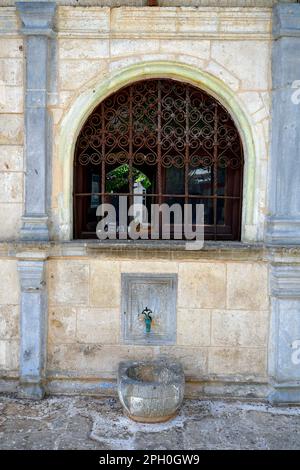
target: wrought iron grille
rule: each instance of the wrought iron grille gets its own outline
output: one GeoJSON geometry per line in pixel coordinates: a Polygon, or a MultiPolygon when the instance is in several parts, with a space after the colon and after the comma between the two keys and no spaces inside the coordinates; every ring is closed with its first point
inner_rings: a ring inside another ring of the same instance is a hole
{"type": "Polygon", "coordinates": [[[148,205],[152,202],[169,204],[178,203],[203,203],[205,207],[205,238],[210,239],[220,239],[237,240],[240,236],[241,203],[243,164],[243,152],[240,137],[235,125],[229,114],[217,100],[203,91],[191,85],[168,79],[152,79],[137,82],[120,90],[107,98],[96,107],[85,123],[77,140],[76,147],[74,179],[74,237],[79,238],[96,238],[96,207],[102,202],[115,202],[118,195],[126,195],[129,199],[140,194],[148,205]]]}

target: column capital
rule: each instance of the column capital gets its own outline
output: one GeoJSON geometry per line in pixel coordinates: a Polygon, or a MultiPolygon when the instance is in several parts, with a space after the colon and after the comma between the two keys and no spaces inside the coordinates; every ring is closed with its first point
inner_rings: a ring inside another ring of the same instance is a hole
{"type": "Polygon", "coordinates": [[[20,283],[21,291],[31,293],[37,293],[44,290],[46,284],[45,279],[45,258],[39,259],[23,259],[18,260],[18,270],[20,278],[20,283]]]}
{"type": "Polygon", "coordinates": [[[33,1],[31,2],[16,2],[16,8],[20,16],[22,23],[22,28],[21,30],[24,35],[41,35],[50,36],[50,37],[54,35],[53,27],[56,8],[56,2],[49,2],[33,1]]]}
{"type": "Polygon", "coordinates": [[[277,39],[281,37],[300,37],[300,4],[290,3],[285,4],[275,4],[273,11],[273,36],[277,39]]]}
{"type": "Polygon", "coordinates": [[[298,264],[282,263],[277,263],[271,264],[270,271],[270,286],[271,296],[288,299],[300,299],[300,260],[298,259],[298,264]]]}

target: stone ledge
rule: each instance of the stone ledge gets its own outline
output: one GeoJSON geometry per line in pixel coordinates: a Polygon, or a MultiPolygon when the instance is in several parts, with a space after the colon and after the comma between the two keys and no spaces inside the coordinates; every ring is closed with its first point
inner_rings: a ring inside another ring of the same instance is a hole
{"type": "MultiPolygon", "coordinates": [[[[271,395],[273,389],[266,381],[248,382],[243,381],[221,380],[215,380],[203,379],[203,381],[198,381],[190,380],[188,376],[186,379],[185,398],[196,398],[208,396],[211,397],[224,397],[244,399],[250,398],[265,399],[271,395]]],[[[46,387],[46,394],[55,395],[59,395],[63,394],[70,395],[110,396],[117,396],[117,385],[115,380],[109,379],[103,379],[96,377],[83,378],[78,377],[54,376],[49,374],[46,387]]]]}
{"type": "Polygon", "coordinates": [[[107,241],[101,242],[96,240],[52,241],[15,241],[0,241],[0,257],[5,258],[37,259],[58,258],[76,258],[102,256],[105,258],[109,258],[117,256],[125,258],[136,259],[159,257],[166,259],[198,259],[203,258],[252,260],[276,263],[289,263],[296,264],[300,263],[300,245],[270,245],[262,243],[230,242],[218,241],[220,242],[209,241],[205,242],[203,249],[194,251],[185,249],[185,242],[183,241],[107,241]]]}
{"type": "MultiPolygon", "coordinates": [[[[161,8],[170,7],[201,7],[255,7],[271,7],[278,2],[276,0],[157,0],[161,8]]],[[[103,7],[118,7],[122,6],[135,7],[146,7],[147,0],[56,0],[57,5],[64,6],[103,7]]],[[[16,2],[13,0],[2,0],[1,3],[4,6],[14,6],[16,2]]],[[[290,0],[281,0],[282,3],[290,3],[290,0]]]]}
{"type": "Polygon", "coordinates": [[[20,256],[24,258],[26,253],[26,257],[30,259],[32,252],[36,259],[37,253],[44,253],[43,258],[66,258],[99,257],[110,258],[115,257],[135,259],[163,258],[164,259],[199,259],[203,258],[224,259],[237,259],[263,261],[267,260],[265,248],[263,244],[254,244],[238,242],[206,242],[203,249],[199,250],[186,250],[184,241],[177,241],[171,242],[165,241],[149,242],[141,241],[101,241],[93,240],[89,241],[85,240],[78,241],[63,242],[24,241],[0,242],[0,257],[9,257],[14,258],[20,256]]]}

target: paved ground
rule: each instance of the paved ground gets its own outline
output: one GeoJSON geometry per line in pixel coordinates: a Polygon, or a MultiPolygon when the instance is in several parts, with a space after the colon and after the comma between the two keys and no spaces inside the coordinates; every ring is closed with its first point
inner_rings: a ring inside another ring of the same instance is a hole
{"type": "Polygon", "coordinates": [[[300,449],[300,407],[271,407],[267,405],[252,402],[233,402],[200,400],[186,401],[178,417],[167,423],[158,425],[147,425],[135,423],[123,416],[121,406],[116,399],[100,399],[85,397],[52,397],[39,402],[26,401],[3,395],[0,398],[0,449],[101,449],[105,450],[120,449],[164,450],[177,449],[183,450],[216,449],[300,449]]]}

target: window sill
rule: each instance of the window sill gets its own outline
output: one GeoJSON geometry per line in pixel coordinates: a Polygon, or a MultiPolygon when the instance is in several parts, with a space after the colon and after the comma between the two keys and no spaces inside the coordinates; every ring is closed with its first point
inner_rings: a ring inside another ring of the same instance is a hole
{"type": "Polygon", "coordinates": [[[231,250],[235,249],[242,250],[259,250],[263,248],[263,243],[249,243],[237,241],[205,241],[204,245],[202,249],[188,250],[186,248],[186,241],[162,240],[152,241],[154,240],[108,240],[104,241],[90,240],[75,240],[71,243],[81,244],[92,250],[106,249],[127,250],[157,250],[180,251],[200,251],[231,250]]]}

